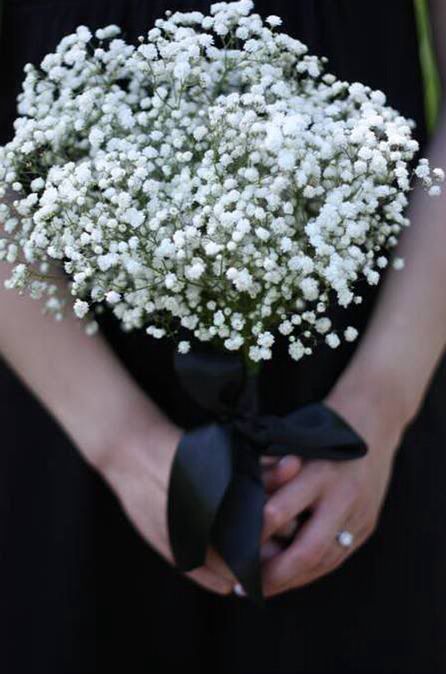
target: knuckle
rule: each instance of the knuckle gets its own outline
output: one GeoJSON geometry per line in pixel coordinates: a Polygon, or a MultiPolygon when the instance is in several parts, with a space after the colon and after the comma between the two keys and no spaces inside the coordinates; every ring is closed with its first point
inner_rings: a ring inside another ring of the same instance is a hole
{"type": "Polygon", "coordinates": [[[278,505],[273,502],[270,502],[265,505],[264,514],[266,526],[271,529],[275,530],[281,527],[285,522],[284,512],[278,505]]]}

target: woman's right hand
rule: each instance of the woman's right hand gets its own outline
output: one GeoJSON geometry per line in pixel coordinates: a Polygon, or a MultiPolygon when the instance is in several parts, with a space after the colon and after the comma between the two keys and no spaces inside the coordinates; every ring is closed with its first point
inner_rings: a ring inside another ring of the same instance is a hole
{"type": "MultiPolygon", "coordinates": [[[[176,448],[181,436],[181,431],[167,420],[147,429],[147,433],[129,436],[121,445],[105,455],[97,467],[118,498],[123,508],[131,522],[143,538],[165,558],[170,564],[174,563],[168,539],[167,520],[167,491],[170,472],[176,448]]],[[[223,595],[231,593],[236,581],[229,569],[213,549],[209,549],[205,565],[184,574],[209,591],[223,595]]]]}
{"type": "MultiPolygon", "coordinates": [[[[153,424],[143,433],[139,432],[122,440],[114,450],[106,452],[97,467],[104,478],[114,491],[128,517],[141,536],[171,564],[175,564],[168,539],[167,522],[167,491],[170,472],[177,445],[181,437],[181,430],[167,420],[153,424]]],[[[210,546],[204,565],[184,574],[206,589],[222,595],[231,593],[237,581],[223,560],[214,549],[210,546]]],[[[299,468],[297,457],[291,457],[290,462],[274,465],[262,461],[265,486],[268,492],[275,491],[295,476],[299,468]]],[[[268,557],[268,551],[272,548],[270,544],[265,546],[263,555],[268,557]]]]}

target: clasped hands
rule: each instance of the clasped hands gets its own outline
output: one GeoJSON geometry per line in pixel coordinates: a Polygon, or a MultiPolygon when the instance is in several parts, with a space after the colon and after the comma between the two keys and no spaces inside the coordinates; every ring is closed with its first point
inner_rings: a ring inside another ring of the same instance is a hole
{"type": "MultiPolygon", "coordinates": [[[[382,419],[372,420],[354,401],[349,403],[334,396],[325,401],[363,435],[370,447],[366,457],[350,461],[303,460],[291,454],[279,460],[262,456],[262,472],[267,498],[265,507],[261,549],[263,594],[267,598],[306,585],[336,569],[371,536],[377,525],[390,477],[394,454],[402,430],[398,423],[387,426],[382,419]],[[352,546],[341,546],[336,534],[346,530],[353,535],[352,546]]],[[[210,549],[206,564],[228,581],[223,593],[234,591],[243,596],[243,590],[214,550],[210,549]]]]}
{"type": "MultiPolygon", "coordinates": [[[[305,585],[334,570],[368,539],[377,524],[389,481],[395,452],[407,420],[391,406],[382,404],[379,396],[374,397],[375,402],[344,387],[340,387],[323,401],[341,416],[365,439],[369,451],[364,457],[350,461],[306,460],[290,455],[273,463],[264,456],[262,460],[262,474],[267,495],[262,535],[262,586],[264,598],[268,598],[305,585]],[[341,529],[353,533],[352,547],[342,547],[336,537],[341,529]]],[[[108,450],[96,467],[114,491],[129,519],[149,545],[174,566],[174,562],[168,539],[166,516],[167,504],[167,489],[172,462],[182,431],[159,414],[159,423],[149,422],[143,410],[136,416],[141,427],[134,423],[123,444],[119,437],[114,450],[108,450]]],[[[204,565],[184,574],[209,592],[228,595],[237,590],[237,580],[217,552],[209,546],[204,565]]]]}

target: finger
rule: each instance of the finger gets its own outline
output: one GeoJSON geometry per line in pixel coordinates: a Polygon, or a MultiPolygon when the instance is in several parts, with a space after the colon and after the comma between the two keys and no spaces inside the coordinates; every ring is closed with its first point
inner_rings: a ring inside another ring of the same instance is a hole
{"type": "Polygon", "coordinates": [[[282,551],[283,547],[279,542],[270,539],[265,543],[261,547],[260,554],[260,558],[262,562],[271,559],[282,551]]]}
{"type": "Polygon", "coordinates": [[[340,543],[335,542],[331,547],[324,557],[321,563],[321,567],[325,569],[327,573],[334,570],[343,564],[347,560],[351,553],[352,548],[344,548],[338,544],[340,543]]]}
{"type": "Polygon", "coordinates": [[[223,559],[216,551],[213,547],[209,547],[206,555],[205,566],[216,575],[223,579],[228,580],[232,584],[236,582],[236,578],[223,559]]]}
{"type": "Polygon", "coordinates": [[[261,465],[267,467],[267,466],[271,466],[277,463],[280,459],[279,457],[270,455],[261,455],[260,457],[260,461],[261,465]]]}
{"type": "Polygon", "coordinates": [[[346,531],[352,534],[353,538],[352,542],[350,546],[343,546],[337,541],[337,546],[334,547],[339,551],[337,554],[333,551],[332,560],[338,565],[344,562],[349,556],[366,542],[373,530],[373,526],[369,522],[366,512],[354,512],[344,523],[340,531],[346,531]]]}
{"type": "Polygon", "coordinates": [[[299,522],[298,517],[295,517],[282,527],[274,534],[274,538],[282,539],[286,541],[292,539],[295,535],[297,531],[299,526],[299,522]]]}
{"type": "MultiPolygon", "coordinates": [[[[327,570],[333,570],[340,566],[350,555],[354,548],[353,543],[351,547],[341,545],[335,536],[335,539],[323,559],[321,565],[327,570]]],[[[342,527],[353,533],[353,529],[349,525],[342,527]]]]}
{"type": "MultiPolygon", "coordinates": [[[[283,547],[277,542],[270,540],[261,546],[260,554],[260,558],[262,563],[267,560],[272,558],[276,555],[279,554],[283,547]]],[[[246,596],[246,593],[240,583],[236,582],[233,587],[233,592],[240,596],[246,596]]]]}
{"type": "Polygon", "coordinates": [[[302,461],[299,457],[292,455],[286,455],[278,461],[264,467],[262,473],[262,477],[266,492],[269,493],[276,490],[297,476],[302,466],[302,461]]]}
{"type": "Polygon", "coordinates": [[[353,536],[352,546],[343,546],[336,539],[323,561],[323,565],[328,569],[333,570],[342,565],[358,547],[360,547],[367,537],[367,530],[360,518],[354,516],[347,519],[340,530],[344,530],[350,532],[353,536]]]}
{"type": "Polygon", "coordinates": [[[227,579],[221,577],[203,565],[202,567],[186,573],[185,575],[202,587],[212,592],[222,595],[231,594],[233,587],[233,582],[227,579]]]}
{"type": "Polygon", "coordinates": [[[330,502],[322,502],[316,509],[306,523],[302,526],[293,543],[280,554],[265,563],[263,570],[263,579],[265,596],[272,596],[287,589],[299,587],[330,571],[324,565],[324,560],[336,539],[336,535],[342,523],[346,521],[346,512],[336,510],[330,502]]]}
{"type": "Polygon", "coordinates": [[[268,499],[264,508],[264,520],[262,534],[262,541],[266,541],[272,535],[279,531],[298,515],[315,503],[319,496],[321,486],[316,479],[312,476],[307,475],[302,471],[297,477],[272,494],[268,499]]]}

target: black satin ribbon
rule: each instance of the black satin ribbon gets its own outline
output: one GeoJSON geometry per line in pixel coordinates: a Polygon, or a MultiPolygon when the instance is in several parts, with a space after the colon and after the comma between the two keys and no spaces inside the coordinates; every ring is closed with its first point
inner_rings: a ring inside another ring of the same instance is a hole
{"type": "Polygon", "coordinates": [[[184,388],[200,406],[212,412],[217,421],[184,433],[177,448],[170,475],[168,494],[168,529],[171,548],[177,567],[183,571],[189,571],[204,564],[208,546],[214,546],[243,587],[248,597],[260,606],[264,605],[261,580],[260,539],[263,523],[263,509],[266,499],[262,478],[260,455],[283,456],[291,453],[306,459],[350,460],[362,457],[368,451],[365,442],[339,415],[322,403],[308,404],[283,417],[258,414],[257,382],[255,375],[247,374],[243,361],[235,354],[197,349],[185,354],[175,354],[175,369],[184,388]]]}

